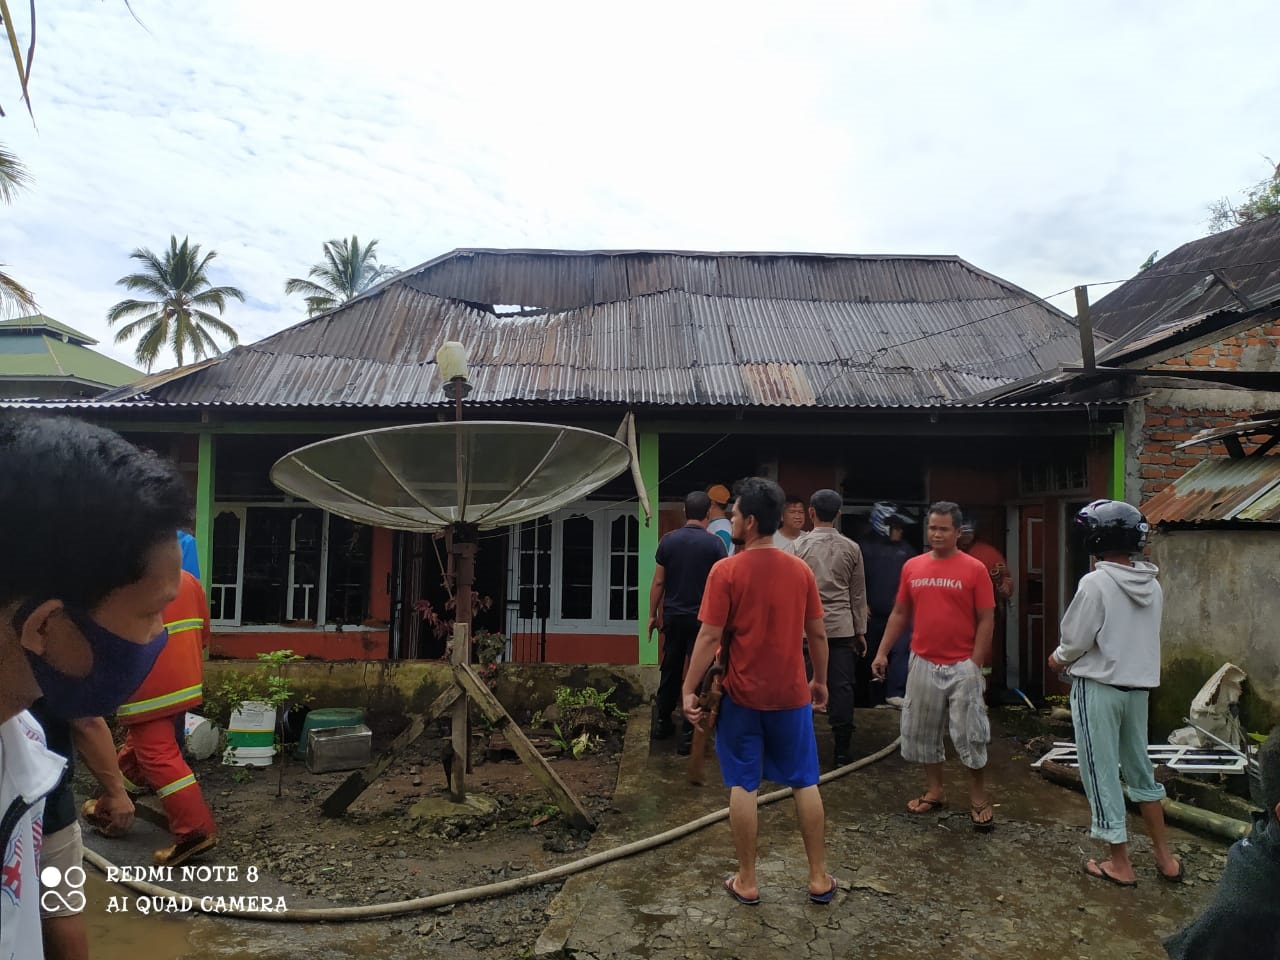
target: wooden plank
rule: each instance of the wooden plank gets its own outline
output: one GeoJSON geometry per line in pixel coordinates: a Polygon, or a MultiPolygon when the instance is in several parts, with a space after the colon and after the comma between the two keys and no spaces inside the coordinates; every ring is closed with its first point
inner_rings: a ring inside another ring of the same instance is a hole
{"type": "Polygon", "coordinates": [[[559,777],[549,763],[533,746],[502,705],[467,663],[453,665],[454,676],[458,684],[464,688],[494,725],[507,739],[517,754],[548,791],[570,824],[577,829],[595,830],[595,823],[580,802],[559,777]]]}
{"type": "MultiPolygon", "coordinates": [[[[465,777],[470,752],[469,733],[469,702],[464,689],[458,688],[461,695],[453,704],[451,716],[451,735],[452,753],[449,766],[449,790],[451,802],[462,803],[466,798],[465,777]]],[[[465,664],[470,662],[470,636],[469,625],[465,623],[455,623],[451,656],[451,665],[456,669],[459,664],[465,664]]]]}
{"type": "Polygon", "coordinates": [[[323,801],[321,807],[323,814],[332,817],[342,816],[350,805],[375,781],[379,778],[402,753],[422,735],[428,725],[452,705],[461,695],[461,691],[456,685],[452,685],[440,694],[428,707],[425,712],[415,715],[408,726],[377,759],[362,769],[354,772],[323,801]]]}

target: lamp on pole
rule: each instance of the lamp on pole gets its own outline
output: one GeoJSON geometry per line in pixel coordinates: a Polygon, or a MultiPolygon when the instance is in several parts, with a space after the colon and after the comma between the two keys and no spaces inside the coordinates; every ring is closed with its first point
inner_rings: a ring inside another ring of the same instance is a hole
{"type": "MultiPolygon", "coordinates": [[[[472,390],[468,378],[468,354],[465,346],[457,341],[446,341],[437,351],[437,364],[442,378],[444,394],[455,402],[455,442],[457,514],[450,531],[455,575],[455,622],[451,663],[469,665],[471,658],[472,591],[477,534],[476,525],[465,521],[468,496],[466,450],[461,426],[463,398],[472,390]]],[[[453,748],[449,777],[450,796],[455,803],[465,800],[465,774],[469,769],[469,698],[464,694],[456,700],[452,712],[451,744],[453,748]]]]}

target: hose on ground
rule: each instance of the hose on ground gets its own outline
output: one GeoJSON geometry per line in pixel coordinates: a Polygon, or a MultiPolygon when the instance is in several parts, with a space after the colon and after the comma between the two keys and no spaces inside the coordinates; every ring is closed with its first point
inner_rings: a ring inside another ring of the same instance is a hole
{"type": "MultiPolygon", "coordinates": [[[[212,907],[202,908],[198,898],[193,903],[193,911],[241,919],[284,922],[351,921],[394,916],[506,895],[566,878],[574,874],[664,845],[728,818],[729,810],[725,807],[674,828],[542,871],[497,882],[400,901],[360,906],[288,909],[281,912],[265,912],[246,910],[217,910],[212,907]]],[[[898,738],[881,750],[822,775],[818,784],[830,782],[887,757],[897,749],[900,742],[898,738]]],[[[151,897],[180,898],[185,895],[145,881],[133,880],[114,880],[128,889],[151,897]]],[[[99,854],[86,848],[83,859],[105,875],[116,867],[99,854]]],[[[758,797],[758,807],[792,796],[792,788],[784,788],[758,797]]]]}

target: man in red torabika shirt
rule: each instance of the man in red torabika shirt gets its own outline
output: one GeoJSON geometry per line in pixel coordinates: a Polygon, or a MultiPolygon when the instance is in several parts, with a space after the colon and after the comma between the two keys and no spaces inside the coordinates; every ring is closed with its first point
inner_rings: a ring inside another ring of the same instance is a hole
{"type": "MultiPolygon", "coordinates": [[[[127,728],[126,741],[118,756],[121,772],[130,783],[155,790],[162,803],[175,844],[155,852],[155,862],[172,867],[209,850],[216,844],[216,824],[190,768],[183,757],[177,728],[188,710],[202,704],[203,651],[210,637],[209,614],[201,582],[184,570],[178,596],[163,612],[169,641],[144,682],[117,711],[117,720],[127,728]]],[[[84,805],[86,817],[93,821],[93,800],[84,805]]]]}
{"type": "Polygon", "coordinates": [[[903,567],[897,599],[872,667],[875,677],[885,679],[889,653],[904,627],[912,623],[911,659],[901,720],[902,753],[903,759],[925,765],[926,793],[908,803],[910,813],[931,813],[946,804],[943,780],[944,732],[948,729],[960,759],[970,774],[970,818],[975,829],[986,832],[994,828],[993,809],[987,794],[984,777],[990,731],[984,698],[985,682],[982,671],[990,659],[995,602],[991,576],[982,562],[958,550],[958,535],[963,516],[955,503],[940,500],[929,509],[927,534],[931,552],[909,559],[903,567]]]}
{"type": "Polygon", "coordinates": [[[807,898],[814,903],[830,904],[838,885],[827,871],[823,847],[824,811],[818,788],[818,763],[812,709],[826,705],[828,648],[822,609],[814,574],[802,560],[772,545],[786,498],[775,482],[755,477],[740,481],[731,513],[732,539],[738,550],[713,566],[707,578],[699,615],[700,627],[683,688],[684,713],[692,724],[702,715],[696,690],[727,630],[731,630],[728,665],[716,734],[716,751],[725,783],[730,789],[730,823],[739,864],[738,872],[725,878],[724,889],[740,903],[753,906],[760,902],[756,865],[757,793],[762,778],[791,787],[808,864],[807,898]],[[806,679],[802,640],[807,632],[813,671],[812,683],[806,679]]]}

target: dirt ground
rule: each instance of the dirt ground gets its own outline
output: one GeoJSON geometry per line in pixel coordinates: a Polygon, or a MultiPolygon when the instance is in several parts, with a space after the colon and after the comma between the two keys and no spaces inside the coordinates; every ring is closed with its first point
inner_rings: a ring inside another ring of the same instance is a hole
{"type": "MultiPolygon", "coordinates": [[[[910,817],[898,808],[916,784],[916,772],[895,756],[826,787],[830,867],[843,884],[837,904],[817,918],[788,905],[800,854],[788,802],[762,810],[761,869],[767,903],[746,915],[716,885],[733,863],[727,825],[719,824],[681,842],[569,880],[500,898],[361,923],[288,925],[187,917],[173,933],[190,947],[174,957],[393,960],[424,956],[516,960],[538,954],[563,957],[633,957],[843,955],[839,942],[857,943],[860,956],[891,958],[928,955],[1037,958],[1159,956],[1159,939],[1195,915],[1221,870],[1227,845],[1175,831],[1178,848],[1187,858],[1190,883],[1176,889],[1147,878],[1138,891],[1116,891],[1079,874],[1079,861],[1097,852],[1087,836],[1084,798],[1036,777],[1020,741],[1006,732],[992,748],[999,827],[989,838],[973,835],[959,804],[931,818],[910,817]],[[546,936],[567,915],[561,938],[546,936]]],[[[311,775],[301,762],[289,759],[277,798],[278,768],[248,771],[211,760],[196,764],[197,775],[220,824],[221,843],[208,863],[257,865],[267,878],[251,891],[286,896],[290,907],[379,903],[435,894],[536,871],[676,825],[723,806],[725,795],[719,786],[689,787],[672,743],[649,744],[647,716],[633,715],[624,759],[619,740],[580,760],[556,759],[554,769],[602,826],[594,837],[568,829],[529,770],[511,756],[487,753],[479,736],[468,789],[496,802],[493,812],[477,816],[416,817],[414,804],[447,796],[440,758],[443,729],[432,729],[339,820],[323,817],[319,803],[347,774],[311,775]]],[[[131,842],[95,840],[90,844],[117,863],[144,862],[163,836],[154,829],[131,842]]],[[[896,711],[866,711],[855,746],[864,755],[893,739],[896,711]]],[[[96,938],[151,945],[150,938],[97,911],[96,938]]],[[[397,726],[376,720],[375,756],[397,726]]],[[[825,724],[819,721],[820,746],[827,748],[825,724]]],[[[94,956],[137,956],[96,950],[94,956]]]]}

